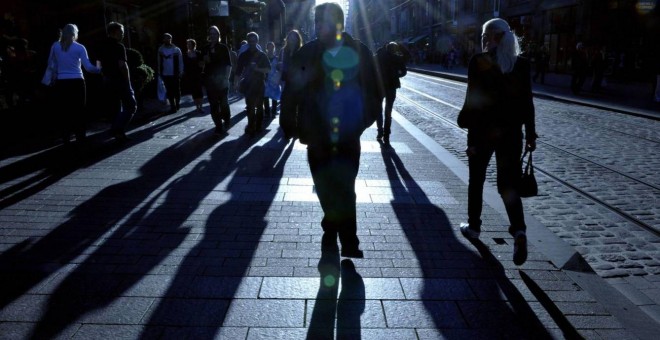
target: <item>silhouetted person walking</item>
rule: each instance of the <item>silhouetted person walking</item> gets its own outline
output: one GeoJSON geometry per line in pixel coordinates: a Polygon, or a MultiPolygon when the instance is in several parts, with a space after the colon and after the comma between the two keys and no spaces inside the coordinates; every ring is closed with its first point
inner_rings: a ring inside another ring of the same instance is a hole
{"type": "Polygon", "coordinates": [[[187,50],[183,58],[184,62],[184,84],[190,92],[196,107],[196,112],[201,113],[203,112],[203,92],[202,75],[204,62],[203,61],[202,52],[198,50],[196,40],[190,38],[186,40],[187,50]]]}
{"type": "Polygon", "coordinates": [[[271,70],[270,62],[266,54],[258,47],[259,37],[256,32],[251,32],[247,34],[247,49],[243,52],[239,54],[236,72],[243,81],[243,89],[239,89],[245,97],[248,124],[245,130],[245,133],[252,136],[263,129],[263,122],[264,110],[263,101],[265,90],[265,84],[266,76],[271,70]]]}
{"type": "Polygon", "coordinates": [[[228,46],[221,42],[220,32],[217,26],[211,26],[208,30],[208,44],[203,48],[202,52],[204,64],[204,75],[211,116],[215,126],[215,134],[218,135],[223,132],[223,121],[224,123],[224,130],[228,130],[231,125],[231,113],[228,99],[229,89],[229,79],[232,68],[230,56],[230,52],[228,46]]]}
{"type": "Polygon", "coordinates": [[[126,129],[137,109],[137,104],[130,79],[130,74],[127,62],[126,50],[124,46],[121,42],[124,36],[124,26],[117,22],[112,22],[107,25],[108,39],[102,47],[102,51],[100,57],[104,86],[104,94],[108,101],[108,108],[114,116],[112,125],[111,132],[116,141],[120,143],[125,143],[128,139],[125,133],[126,129]]]}
{"type": "Polygon", "coordinates": [[[582,42],[578,42],[576,46],[576,50],[573,52],[571,60],[572,75],[571,80],[571,89],[574,94],[579,94],[585,82],[588,70],[588,59],[586,50],[582,42]]]}
{"type": "Polygon", "coordinates": [[[172,43],[172,35],[166,32],[163,36],[163,43],[158,49],[158,70],[159,74],[163,80],[166,90],[167,96],[170,106],[170,113],[174,113],[179,110],[181,95],[181,85],[180,81],[184,71],[183,53],[179,47],[172,43]]]}
{"type": "Polygon", "coordinates": [[[324,215],[321,225],[324,231],[321,249],[329,251],[337,251],[337,234],[342,245],[341,256],[363,258],[363,252],[358,248],[355,182],[358,174],[361,150],[360,137],[364,130],[374,122],[381,108],[376,80],[376,70],[373,55],[367,47],[344,32],[344,14],[340,6],[335,3],[325,3],[315,7],[315,26],[317,39],[306,44],[294,54],[288,69],[288,74],[282,100],[281,124],[286,136],[298,136],[302,144],[307,144],[307,156],[315,187],[324,215]]]}
{"type": "Polygon", "coordinates": [[[380,91],[385,100],[384,112],[380,113],[377,118],[377,140],[382,141],[389,146],[389,138],[391,133],[392,111],[397,89],[401,87],[400,78],[407,74],[407,68],[405,64],[405,58],[400,45],[395,42],[390,42],[376,51],[377,68],[379,75],[378,81],[381,87],[380,91]]]}
{"type": "Polygon", "coordinates": [[[527,239],[522,202],[516,188],[521,174],[521,159],[523,137],[522,126],[525,127],[525,149],[532,151],[536,148],[535,113],[532,97],[529,61],[520,56],[520,48],[517,40],[506,21],[498,18],[487,21],[482,28],[482,47],[484,52],[473,56],[468,67],[468,84],[465,102],[458,118],[459,127],[468,128],[467,147],[469,173],[468,196],[468,223],[461,223],[460,230],[466,238],[475,239],[479,237],[481,230],[481,218],[483,199],[483,188],[486,177],[486,170],[493,154],[495,152],[497,169],[497,189],[503,200],[510,223],[509,232],[514,238],[514,249],[513,260],[516,265],[522,265],[527,259],[527,239]]]}
{"type": "Polygon", "coordinates": [[[533,81],[536,82],[540,80],[540,84],[544,84],[545,80],[545,75],[546,75],[549,63],[549,52],[547,47],[544,45],[540,47],[540,48],[536,55],[536,59],[535,72],[533,76],[533,81]]]}
{"type": "Polygon", "coordinates": [[[86,139],[86,85],[82,67],[89,73],[100,73],[101,69],[94,65],[89,59],[85,46],[77,42],[79,30],[75,24],[67,24],[62,30],[61,40],[52,44],[49,60],[49,65],[55,65],[57,80],[54,85],[55,99],[58,108],[57,112],[62,114],[60,121],[63,143],[68,145],[72,133],[75,133],[77,143],[83,143],[86,139]]]}

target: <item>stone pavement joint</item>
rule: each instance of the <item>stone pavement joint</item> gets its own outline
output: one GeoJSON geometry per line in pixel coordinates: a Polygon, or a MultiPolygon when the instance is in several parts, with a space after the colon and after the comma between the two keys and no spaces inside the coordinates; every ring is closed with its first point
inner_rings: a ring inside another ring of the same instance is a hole
{"type": "MultiPolygon", "coordinates": [[[[275,118],[260,137],[243,137],[244,115],[235,115],[228,136],[213,137],[211,117],[190,113],[194,106],[184,101],[179,114],[164,116],[134,127],[130,134],[134,141],[119,150],[107,146],[101,132],[91,138],[95,144],[81,167],[57,168],[52,163],[60,153],[58,147],[37,154],[26,153],[0,161],[0,172],[9,178],[0,183],[0,192],[16,197],[0,211],[0,267],[3,279],[0,304],[0,334],[11,339],[66,337],[85,339],[100,338],[217,338],[242,339],[361,338],[365,339],[474,338],[650,338],[651,323],[636,329],[603,299],[620,299],[621,295],[592,294],[592,289],[612,288],[600,278],[560,268],[554,255],[544,253],[544,243],[557,244],[530,231],[529,262],[518,268],[511,262],[512,244],[498,194],[488,186],[483,213],[484,227],[479,243],[465,241],[456,227],[465,220],[466,200],[465,167],[396,114],[390,149],[375,148],[375,126],[366,131],[358,183],[358,230],[365,259],[349,260],[321,252],[321,209],[315,197],[303,146],[283,139],[275,118]],[[31,183],[30,191],[20,191],[31,183]]],[[[647,315],[631,308],[627,313],[641,322],[647,315]]],[[[232,103],[232,112],[242,112],[242,101],[232,103]]]]}

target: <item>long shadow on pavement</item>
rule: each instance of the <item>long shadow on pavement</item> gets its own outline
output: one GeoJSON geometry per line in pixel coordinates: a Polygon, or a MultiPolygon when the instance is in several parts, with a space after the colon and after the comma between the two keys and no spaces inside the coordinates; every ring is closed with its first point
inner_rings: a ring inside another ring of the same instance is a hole
{"type": "MultiPolygon", "coordinates": [[[[200,339],[235,338],[220,329],[229,316],[232,324],[241,327],[253,326],[252,321],[272,320],[273,315],[258,315],[242,313],[265,313],[264,309],[259,307],[256,291],[246,288],[260,285],[261,277],[250,277],[248,272],[267,225],[266,216],[274,199],[284,170],[284,166],[293,149],[293,143],[287,144],[279,132],[263,145],[252,145],[258,138],[228,142],[213,152],[204,172],[195,174],[195,178],[231,178],[227,185],[228,195],[218,198],[221,202],[209,215],[200,238],[177,265],[178,270],[168,288],[147,312],[146,327],[140,337],[146,339],[156,337],[163,339],[200,339]],[[234,315],[230,316],[230,306],[234,306],[234,315]]],[[[274,308],[286,314],[287,308],[274,308]]],[[[279,304],[283,301],[274,301],[273,304],[279,304]]]]}
{"type": "MultiPolygon", "coordinates": [[[[401,315],[394,320],[388,319],[388,326],[423,329],[438,333],[444,339],[517,339],[525,338],[546,339],[552,338],[523,298],[506,276],[501,264],[496,265],[477,256],[463,243],[457,240],[445,213],[432,202],[409,172],[394,148],[384,147],[381,152],[395,197],[392,206],[422,270],[422,278],[400,278],[408,301],[383,301],[387,315],[401,315]],[[397,202],[397,196],[403,197],[404,192],[406,197],[412,197],[415,202],[403,201],[397,202]],[[425,310],[420,310],[420,299],[425,310]],[[429,315],[425,319],[419,315],[429,315]]],[[[435,166],[433,162],[412,158],[417,167],[435,166]]]]}
{"type": "Polygon", "coordinates": [[[363,279],[356,270],[354,263],[349,259],[345,259],[339,262],[339,253],[335,251],[323,251],[317,267],[320,275],[319,289],[314,301],[308,329],[306,339],[310,340],[335,338],[335,327],[337,339],[361,339],[361,316],[365,310],[365,285],[363,279]],[[341,292],[339,292],[339,285],[341,281],[341,292]]]}
{"type": "MultiPolygon", "coordinates": [[[[140,253],[130,253],[132,246],[144,251],[144,247],[151,246],[148,242],[129,237],[130,233],[145,232],[144,236],[153,235],[149,229],[165,223],[163,233],[171,232],[174,239],[185,237],[186,232],[176,228],[181,227],[152,217],[153,213],[144,220],[142,216],[157,208],[153,207],[161,193],[157,193],[140,211],[131,213],[138,206],[144,202],[174,175],[218,141],[205,132],[189,137],[162,151],[142,166],[138,177],[105,188],[89,199],[76,207],[70,214],[69,219],[31,245],[27,242],[0,255],[0,266],[7,275],[11,275],[13,279],[4,285],[0,307],[5,307],[33,287],[59,271],[58,275],[39,289],[45,289],[63,279],[50,299],[47,311],[40,324],[38,335],[54,335],[82,312],[109,302],[107,295],[114,296],[112,292],[123,284],[124,276],[114,274],[122,269],[121,264],[133,264],[137,269],[144,264],[147,268],[151,262],[145,264],[137,262],[140,253]],[[88,256],[80,262],[76,258],[88,252],[88,256]],[[68,275],[66,265],[75,269],[68,275]],[[129,244],[121,241],[129,238],[129,244]]],[[[177,182],[172,182],[169,190],[177,190],[177,182]]],[[[142,273],[138,269],[129,272],[142,273]]]]}
{"type": "MultiPolygon", "coordinates": [[[[168,119],[164,118],[158,123],[148,128],[142,129],[132,135],[133,140],[124,145],[115,145],[106,131],[89,137],[89,147],[78,150],[75,146],[67,147],[60,145],[42,151],[4,166],[0,167],[0,185],[15,180],[16,182],[0,190],[0,209],[13,205],[36,194],[82,167],[89,167],[134,145],[151,139],[159,132],[176,125],[181,124],[190,119],[194,118],[193,113],[174,116],[168,119]]],[[[245,117],[245,111],[232,116],[232,126],[245,117]]],[[[142,125],[148,124],[152,119],[142,118],[142,125]]],[[[140,125],[133,124],[134,127],[140,125]]]]}

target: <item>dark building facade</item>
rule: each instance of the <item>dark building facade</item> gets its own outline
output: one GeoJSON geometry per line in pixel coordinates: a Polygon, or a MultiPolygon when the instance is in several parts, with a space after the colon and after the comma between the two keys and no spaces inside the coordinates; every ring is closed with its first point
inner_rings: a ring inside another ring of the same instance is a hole
{"type": "MultiPolygon", "coordinates": [[[[621,74],[639,78],[656,72],[659,52],[659,0],[431,0],[421,1],[399,0],[341,0],[347,10],[347,30],[374,49],[389,40],[399,41],[420,52],[420,56],[427,62],[439,62],[443,54],[452,49],[456,50],[461,57],[459,61],[465,62],[470,55],[480,50],[480,36],[481,24],[490,18],[501,17],[509,21],[527,53],[532,53],[542,45],[550,50],[550,72],[570,72],[569,57],[577,42],[584,42],[592,52],[602,48],[606,51],[610,68],[621,70],[621,74]]],[[[262,42],[273,41],[279,46],[289,29],[300,29],[306,42],[314,37],[312,13],[316,0],[87,0],[5,0],[0,3],[2,44],[13,38],[25,38],[44,62],[49,46],[56,38],[58,29],[69,23],[76,23],[81,31],[79,41],[90,48],[90,54],[94,54],[94,45],[105,36],[105,25],[111,21],[119,21],[127,27],[125,44],[142,52],[148,64],[155,65],[155,53],[164,32],[173,33],[175,44],[185,47],[185,39],[192,37],[203,45],[209,25],[219,25],[224,41],[235,49],[248,31],[259,32],[262,42]],[[225,13],[216,13],[214,7],[222,3],[226,8],[225,13]]]]}
{"type": "Polygon", "coordinates": [[[466,62],[473,53],[480,51],[481,24],[492,18],[501,17],[508,21],[519,38],[526,53],[531,54],[541,46],[546,46],[550,52],[550,72],[570,72],[570,56],[578,41],[587,45],[591,54],[604,49],[608,59],[609,71],[615,76],[642,78],[657,73],[660,48],[658,22],[660,0],[432,0],[420,1],[398,0],[351,0],[351,14],[349,18],[353,23],[354,34],[373,45],[378,45],[388,40],[396,40],[419,52],[424,62],[439,62],[444,54],[453,49],[458,53],[460,62],[466,62]],[[382,15],[386,9],[390,13],[382,15]]]}

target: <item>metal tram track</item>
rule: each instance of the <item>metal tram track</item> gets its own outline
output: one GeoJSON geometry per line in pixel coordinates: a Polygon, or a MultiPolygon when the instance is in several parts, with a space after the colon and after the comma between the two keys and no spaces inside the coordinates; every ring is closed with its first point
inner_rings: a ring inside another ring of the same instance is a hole
{"type": "MultiPolygon", "coordinates": [[[[585,119],[572,116],[572,118],[565,114],[565,117],[561,117],[549,115],[546,119],[552,119],[563,122],[568,123],[572,120],[576,120],[582,122],[580,123],[589,124],[591,128],[598,129],[609,132],[646,141],[657,144],[660,144],[660,140],[648,138],[636,135],[619,130],[607,127],[600,125],[595,125],[594,123],[590,122],[585,119]]],[[[619,122],[622,124],[626,124],[630,126],[641,128],[642,126],[635,124],[630,124],[623,122],[619,122]]],[[[646,128],[649,126],[644,126],[642,127],[646,128]]]]}
{"type": "MultiPolygon", "coordinates": [[[[653,234],[660,237],[660,230],[657,230],[650,225],[630,214],[606,202],[551,173],[535,165],[534,169],[562,185],[597,204],[618,215],[628,221],[653,234]]],[[[397,98],[404,100],[411,105],[417,108],[424,113],[436,119],[441,120],[465,134],[467,134],[467,131],[459,127],[454,121],[436,113],[421,105],[404,95],[398,95],[397,98]]],[[[598,166],[656,190],[660,190],[658,186],[653,185],[637,179],[619,171],[597,163],[555,146],[543,142],[543,144],[557,150],[559,150],[585,161],[598,166]]],[[[439,100],[440,102],[453,108],[457,108],[455,105],[439,100]]],[[[416,90],[408,88],[414,92],[430,97],[432,97],[416,90]]]]}
{"type": "MultiPolygon", "coordinates": [[[[452,79],[448,79],[423,73],[419,73],[412,71],[411,73],[419,80],[440,86],[447,90],[458,91],[464,94],[467,84],[463,81],[452,79]]],[[[591,124],[592,127],[596,127],[603,130],[641,139],[654,143],[660,143],[660,140],[633,135],[627,132],[600,125],[596,126],[592,123],[588,121],[588,117],[601,118],[601,115],[594,112],[579,112],[586,117],[580,118],[566,114],[565,114],[563,119],[559,117],[550,116],[551,119],[561,119],[566,122],[573,120],[577,120],[586,124],[591,124]]],[[[631,128],[648,128],[648,125],[644,125],[639,123],[634,123],[612,116],[610,119],[618,124],[622,124],[631,128]]],[[[547,100],[557,101],[557,98],[551,97],[544,94],[534,94],[535,99],[536,98],[547,100]]],[[[623,113],[626,115],[640,118],[653,119],[649,117],[636,115],[625,112],[621,112],[617,110],[616,113],[623,113]]],[[[593,108],[593,106],[572,102],[569,104],[580,106],[585,106],[593,108]]],[[[594,108],[599,110],[603,110],[602,108],[594,108]]]]}

